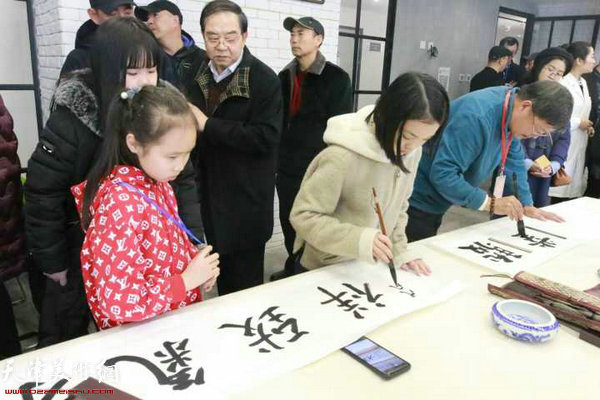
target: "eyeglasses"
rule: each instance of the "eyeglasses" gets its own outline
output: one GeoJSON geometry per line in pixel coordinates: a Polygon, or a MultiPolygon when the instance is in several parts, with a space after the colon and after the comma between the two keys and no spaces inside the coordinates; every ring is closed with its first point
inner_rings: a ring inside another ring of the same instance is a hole
{"type": "Polygon", "coordinates": [[[546,69],[548,71],[548,75],[551,76],[563,77],[564,75],[564,71],[558,69],[553,66],[548,64],[543,68],[546,69]]]}
{"type": "Polygon", "coordinates": [[[535,114],[532,113],[533,117],[532,124],[532,129],[533,137],[547,136],[550,140],[551,141],[553,140],[552,139],[551,135],[554,130],[547,130],[536,127],[536,118],[535,114]]]}
{"type": "Polygon", "coordinates": [[[216,46],[222,43],[227,47],[231,46],[237,43],[241,37],[241,34],[237,33],[230,33],[224,36],[221,36],[210,34],[207,35],[206,42],[212,46],[216,46]]]}

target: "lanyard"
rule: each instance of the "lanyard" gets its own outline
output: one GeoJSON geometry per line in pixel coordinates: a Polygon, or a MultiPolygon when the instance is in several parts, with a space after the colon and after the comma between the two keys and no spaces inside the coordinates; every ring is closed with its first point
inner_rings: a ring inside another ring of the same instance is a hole
{"type": "Polygon", "coordinates": [[[196,242],[196,244],[204,244],[204,242],[197,238],[185,225],[180,219],[176,219],[154,201],[147,196],[147,195],[137,188],[125,182],[119,182],[118,184],[126,187],[130,189],[138,192],[146,201],[157,209],[160,213],[171,221],[187,234],[189,238],[196,242]]]}
{"type": "Polygon", "coordinates": [[[513,137],[512,131],[509,134],[508,141],[507,145],[505,142],[506,130],[506,116],[512,90],[509,90],[506,95],[503,108],[501,128],[502,129],[501,136],[502,141],[501,144],[501,162],[500,175],[504,175],[504,172],[507,158],[510,148],[513,137]]]}

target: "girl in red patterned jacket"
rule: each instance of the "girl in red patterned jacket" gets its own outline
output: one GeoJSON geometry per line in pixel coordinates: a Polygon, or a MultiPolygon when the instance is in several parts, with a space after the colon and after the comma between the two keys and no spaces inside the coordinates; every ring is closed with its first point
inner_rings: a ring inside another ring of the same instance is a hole
{"type": "Polygon", "coordinates": [[[89,306],[98,327],[104,329],[125,323],[144,320],[201,300],[201,290],[211,290],[219,273],[219,254],[210,254],[211,247],[207,246],[199,250],[190,241],[189,236],[202,244],[185,226],[179,217],[175,196],[168,182],[174,180],[184,167],[196,142],[196,121],[184,97],[175,88],[146,86],[140,90],[134,89],[122,92],[111,104],[107,121],[107,130],[99,162],[91,171],[86,182],[72,188],[86,234],[81,253],[82,272],[89,306]]]}

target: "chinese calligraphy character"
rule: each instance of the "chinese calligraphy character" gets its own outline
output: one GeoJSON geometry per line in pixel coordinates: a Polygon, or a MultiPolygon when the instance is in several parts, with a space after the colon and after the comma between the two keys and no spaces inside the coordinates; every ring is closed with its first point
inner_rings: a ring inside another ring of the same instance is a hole
{"type": "Polygon", "coordinates": [[[342,284],[353,292],[343,291],[336,295],[335,295],[320,286],[316,288],[330,297],[331,298],[320,303],[324,305],[330,303],[337,302],[338,307],[343,308],[346,313],[351,311],[356,319],[364,319],[364,316],[358,311],[368,311],[368,308],[355,301],[364,297],[365,297],[368,303],[373,304],[377,307],[384,307],[386,305],[377,301],[384,295],[380,294],[374,296],[371,291],[368,284],[364,282],[364,291],[352,285],[347,283],[342,284]],[[349,293],[349,298],[344,299],[344,298],[349,293]]]}
{"type": "Polygon", "coordinates": [[[257,340],[249,344],[251,348],[260,344],[259,353],[270,353],[269,348],[263,348],[264,344],[268,344],[272,349],[279,350],[285,348],[277,344],[271,339],[275,335],[282,335],[285,329],[289,328],[290,333],[292,334],[291,338],[286,341],[290,343],[296,342],[302,336],[309,333],[308,331],[299,331],[298,324],[296,318],[288,318],[283,320],[284,313],[274,313],[280,307],[276,306],[272,306],[262,313],[258,319],[259,322],[256,328],[252,327],[252,317],[248,317],[243,325],[229,324],[223,324],[218,329],[231,328],[240,328],[244,330],[244,336],[251,337],[259,336],[257,340]],[[269,328],[265,329],[264,322],[275,322],[280,324],[270,329],[271,333],[267,333],[269,328]],[[261,321],[266,317],[269,317],[265,321],[261,321]]]}
{"type": "Polygon", "coordinates": [[[399,293],[406,294],[413,298],[416,297],[416,293],[411,289],[404,289],[403,285],[399,284],[397,286],[391,285],[390,286],[390,287],[399,291],[399,293]]]}
{"type": "Polygon", "coordinates": [[[185,356],[191,351],[185,350],[189,339],[185,339],[176,346],[177,342],[164,342],[163,345],[166,350],[166,353],[162,351],[155,352],[154,355],[159,358],[167,358],[167,360],[161,360],[161,363],[169,365],[166,370],[172,374],[168,375],[150,361],[138,356],[120,356],[109,359],[103,365],[107,367],[112,367],[119,362],[130,362],[137,363],[143,366],[154,375],[159,385],[163,385],[172,386],[172,390],[184,390],[188,388],[193,384],[198,385],[204,384],[204,369],[200,367],[197,371],[193,381],[189,372],[193,369],[186,363],[192,359],[185,356]]]}
{"type": "MultiPolygon", "coordinates": [[[[546,237],[541,238],[530,235],[526,235],[526,236],[521,238],[526,241],[527,241],[529,246],[531,246],[543,248],[554,248],[558,245],[551,239],[552,238],[546,237]]],[[[511,236],[514,237],[522,237],[518,234],[511,236]]]]}
{"type": "Polygon", "coordinates": [[[470,250],[478,254],[484,255],[482,257],[488,259],[493,262],[498,262],[511,263],[515,260],[512,259],[518,259],[522,258],[522,255],[517,254],[514,252],[506,249],[502,247],[493,245],[489,243],[486,245],[478,241],[468,246],[460,246],[457,248],[465,250],[470,250]]]}

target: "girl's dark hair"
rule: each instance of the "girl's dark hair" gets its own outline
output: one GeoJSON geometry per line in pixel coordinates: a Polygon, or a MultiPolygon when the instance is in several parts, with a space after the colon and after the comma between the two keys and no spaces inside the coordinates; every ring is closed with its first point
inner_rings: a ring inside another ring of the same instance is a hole
{"type": "Polygon", "coordinates": [[[137,142],[144,146],[155,142],[171,129],[184,125],[190,125],[197,131],[197,122],[184,96],[175,88],[168,84],[164,87],[152,86],[146,86],[139,90],[124,90],[116,95],[110,104],[106,128],[99,159],[88,174],[84,195],[82,224],[86,230],[91,221],[90,207],[101,183],[112,171],[115,166],[121,164],[139,167],[137,155],[131,152],[126,143],[126,137],[129,133],[133,134],[137,142]]]}
{"type": "Polygon", "coordinates": [[[577,41],[571,43],[566,50],[572,55],[574,60],[579,59],[585,60],[592,50],[593,46],[588,42],[581,41],[577,41]]]}
{"type": "Polygon", "coordinates": [[[565,70],[564,75],[567,75],[571,70],[573,62],[573,56],[561,47],[555,47],[546,49],[539,53],[535,58],[533,67],[531,71],[524,80],[523,84],[529,84],[538,81],[540,73],[546,65],[555,60],[562,60],[565,64],[565,70]]]}
{"type": "Polygon", "coordinates": [[[403,163],[400,152],[402,141],[402,132],[405,121],[412,120],[436,122],[441,124],[435,135],[424,146],[426,152],[434,153],[448,119],[450,102],[447,92],[439,82],[429,75],[416,72],[409,72],[401,75],[392,82],[379,98],[373,111],[366,119],[367,123],[373,121],[375,125],[375,134],[379,143],[384,150],[388,158],[404,172],[409,172],[403,163]]]}
{"type": "Polygon", "coordinates": [[[118,91],[125,85],[127,68],[149,68],[156,67],[160,72],[161,49],[153,34],[145,24],[136,18],[126,17],[114,17],[100,25],[96,33],[94,43],[90,50],[90,58],[94,91],[98,99],[101,130],[103,132],[110,102],[118,91]]]}

